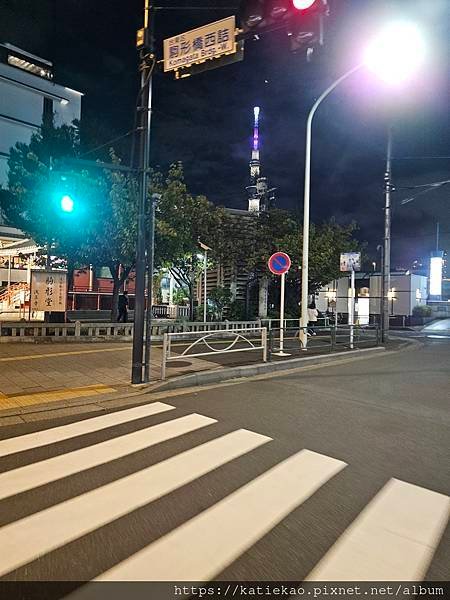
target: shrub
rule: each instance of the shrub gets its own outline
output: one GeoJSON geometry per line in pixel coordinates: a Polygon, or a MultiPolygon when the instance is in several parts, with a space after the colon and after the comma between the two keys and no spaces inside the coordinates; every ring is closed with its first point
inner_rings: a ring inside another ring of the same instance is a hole
{"type": "Polygon", "coordinates": [[[431,316],[432,312],[431,306],[425,305],[418,305],[413,308],[413,316],[420,317],[427,317],[431,316]]]}

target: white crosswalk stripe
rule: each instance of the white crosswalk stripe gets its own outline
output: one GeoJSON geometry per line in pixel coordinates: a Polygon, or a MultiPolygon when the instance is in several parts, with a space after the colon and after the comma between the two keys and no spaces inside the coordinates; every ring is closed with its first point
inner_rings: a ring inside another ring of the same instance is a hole
{"type": "Polygon", "coordinates": [[[395,479],[391,479],[363,511],[308,576],[307,580],[318,581],[416,581],[422,579],[431,560],[446,526],[450,512],[450,497],[395,479]]]}
{"type": "Polygon", "coordinates": [[[128,476],[12,523],[0,529],[0,546],[2,550],[2,558],[0,568],[0,576],[86,534],[159,498],[196,479],[218,467],[270,441],[269,437],[241,429],[208,442],[128,476]]]}
{"type": "Polygon", "coordinates": [[[347,465],[343,462],[305,449],[274,467],[188,522],[98,578],[102,581],[144,581],[149,579],[155,581],[205,581],[214,577],[256,542],[332,477],[347,465]],[[194,547],[193,540],[199,540],[194,547]]]}
{"type": "MultiPolygon", "coordinates": [[[[246,455],[271,442],[276,445],[271,438],[245,429],[219,434],[208,427],[218,422],[213,418],[194,413],[152,425],[121,435],[108,431],[109,438],[80,448],[0,473],[0,500],[10,502],[18,493],[22,502],[31,490],[44,486],[39,493],[51,498],[52,486],[60,486],[62,479],[70,476],[79,477],[77,484],[91,481],[85,472],[89,469],[108,470],[111,462],[194,432],[209,431],[196,445],[156,463],[97,487],[61,502],[0,527],[0,577],[5,575],[67,545],[123,517],[132,519],[131,513],[144,506],[151,523],[153,509],[147,505],[246,455]]],[[[146,529],[141,532],[139,551],[125,558],[116,564],[98,559],[98,581],[206,581],[214,578],[242,556],[294,511],[302,511],[301,505],[323,487],[321,494],[328,494],[326,483],[338,476],[348,464],[339,459],[303,449],[253,478],[250,470],[244,484],[227,495],[201,512],[159,538],[146,539],[146,529]]],[[[446,526],[450,512],[450,499],[445,495],[392,478],[368,504],[319,561],[306,579],[310,581],[363,581],[422,580],[428,569],[446,526]]],[[[135,423],[139,427],[139,420],[174,410],[173,406],[157,402],[6,440],[0,441],[0,457],[79,437],[127,423],[135,423]]],[[[70,596],[71,600],[87,600],[89,590],[85,586],[70,596]]],[[[114,528],[107,532],[113,544],[121,545],[114,528]]],[[[28,455],[18,455],[12,459],[20,464],[28,462],[28,455]]]]}
{"type": "Polygon", "coordinates": [[[0,474],[0,500],[68,476],[125,456],[217,422],[216,420],[197,414],[192,414],[175,420],[156,425],[75,451],[32,464],[0,474]]]}
{"type": "Polygon", "coordinates": [[[72,438],[101,430],[128,422],[140,419],[175,409],[175,407],[159,402],[115,412],[66,425],[53,428],[13,438],[0,441],[0,457],[67,440],[72,438]]]}

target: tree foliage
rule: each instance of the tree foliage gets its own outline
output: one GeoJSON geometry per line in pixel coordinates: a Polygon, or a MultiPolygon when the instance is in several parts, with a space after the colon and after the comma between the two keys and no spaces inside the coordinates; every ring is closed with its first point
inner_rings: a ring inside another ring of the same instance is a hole
{"type": "MultiPolygon", "coordinates": [[[[8,223],[17,227],[41,246],[41,254],[65,259],[70,274],[76,268],[81,268],[90,264],[109,267],[113,278],[113,304],[112,319],[116,316],[119,289],[134,265],[136,240],[136,194],[134,181],[120,172],[93,168],[83,170],[73,166],[77,162],[66,162],[77,157],[79,148],[78,128],[71,126],[54,127],[52,123],[46,123],[32,137],[29,144],[18,143],[11,149],[8,164],[8,190],[0,190],[0,207],[8,223]],[[74,211],[69,214],[61,211],[60,200],[67,193],[74,201],[74,211]]],[[[112,162],[119,162],[117,157],[111,152],[112,162]]]]}
{"type": "Polygon", "coordinates": [[[169,268],[178,285],[188,290],[190,301],[190,307],[191,319],[194,315],[194,299],[196,282],[204,261],[197,256],[201,252],[198,241],[200,240],[208,246],[213,248],[215,237],[220,229],[217,209],[203,196],[195,196],[189,193],[184,178],[183,169],[180,163],[172,165],[165,179],[159,174],[154,174],[152,184],[152,192],[160,195],[156,210],[155,251],[155,265],[169,268]]]}
{"type": "MultiPolygon", "coordinates": [[[[78,127],[64,126],[57,128],[47,122],[31,139],[29,144],[18,143],[10,152],[8,190],[0,190],[0,208],[9,223],[19,228],[44,248],[51,246],[51,254],[65,260],[70,271],[91,264],[97,267],[109,266],[114,283],[112,320],[116,318],[118,294],[125,280],[134,269],[136,251],[138,186],[134,177],[117,170],[105,170],[97,167],[78,169],[74,160],[79,155],[80,141],[78,127]],[[63,214],[59,204],[62,194],[70,194],[76,204],[73,213],[63,214]]],[[[234,214],[209,202],[205,196],[191,194],[185,182],[182,164],[174,163],[165,175],[157,172],[152,174],[148,192],[148,199],[157,197],[154,264],[156,269],[169,268],[179,286],[187,291],[190,302],[190,312],[193,319],[197,281],[203,265],[199,240],[211,248],[208,257],[211,265],[232,265],[235,270],[252,274],[256,279],[269,276],[266,262],[273,252],[281,250],[290,254],[293,265],[288,277],[293,299],[297,298],[300,279],[302,236],[301,225],[291,212],[279,209],[257,214],[234,214]]],[[[309,288],[312,292],[339,275],[339,256],[341,252],[359,250],[360,246],[354,238],[355,225],[342,226],[333,221],[318,225],[310,225],[309,288]]],[[[112,164],[121,162],[111,149],[110,158],[112,164]]],[[[224,302],[218,297],[217,302],[222,312],[224,302]]]]}

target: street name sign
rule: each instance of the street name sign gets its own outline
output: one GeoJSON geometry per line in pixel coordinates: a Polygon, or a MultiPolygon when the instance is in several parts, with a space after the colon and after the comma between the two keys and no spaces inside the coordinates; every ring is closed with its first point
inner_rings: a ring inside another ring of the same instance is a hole
{"type": "Polygon", "coordinates": [[[235,15],[226,18],[164,40],[164,72],[175,70],[218,57],[236,52],[237,48],[236,43],[236,32],[235,15]]]}
{"type": "Polygon", "coordinates": [[[282,252],[276,252],[269,258],[268,263],[269,270],[276,275],[281,275],[285,273],[290,270],[291,264],[291,259],[286,253],[282,252]]]}
{"type": "Polygon", "coordinates": [[[359,271],[361,268],[361,252],[350,252],[348,253],[341,253],[340,258],[340,272],[359,271]]]}

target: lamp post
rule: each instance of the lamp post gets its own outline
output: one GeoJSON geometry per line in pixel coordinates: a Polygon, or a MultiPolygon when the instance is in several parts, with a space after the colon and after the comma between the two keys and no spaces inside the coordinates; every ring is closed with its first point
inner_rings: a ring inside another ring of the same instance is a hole
{"type": "MultiPolygon", "coordinates": [[[[380,78],[393,85],[397,85],[409,77],[423,57],[424,53],[424,44],[420,33],[415,26],[407,23],[392,23],[379,34],[366,49],[364,61],[349,70],[331,84],[319,97],[313,105],[308,114],[306,130],[303,224],[301,295],[300,341],[303,349],[307,347],[308,304],[309,248],[310,202],[311,175],[312,125],[314,116],[319,106],[329,95],[332,91],[355,72],[366,66],[377,74],[380,78]]],[[[389,130],[388,148],[386,168],[385,211],[384,262],[383,276],[389,278],[390,260],[390,225],[391,213],[390,209],[391,173],[391,131],[389,130]]],[[[385,297],[383,306],[384,312],[389,310],[388,299],[385,297]]],[[[385,289],[389,289],[389,280],[385,289]]]]}
{"type": "Polygon", "coordinates": [[[307,343],[308,309],[308,288],[309,266],[309,236],[310,214],[311,165],[312,137],[312,124],[315,113],[322,102],[340,83],[348,78],[355,72],[362,68],[364,64],[359,64],[348,71],[329,86],[319,97],[314,104],[309,112],[307,120],[306,133],[305,164],[304,187],[303,224],[302,264],[301,287],[301,308],[300,331],[300,339],[302,347],[306,349],[307,343]]]}
{"type": "Polygon", "coordinates": [[[384,196],[385,200],[384,209],[384,232],[383,271],[382,275],[383,283],[383,297],[382,301],[383,315],[381,333],[381,342],[386,343],[389,338],[390,315],[389,310],[389,300],[386,292],[390,289],[390,269],[391,247],[391,194],[392,186],[391,182],[392,134],[392,129],[390,126],[388,130],[388,135],[386,159],[385,182],[385,189],[384,196]]]}

